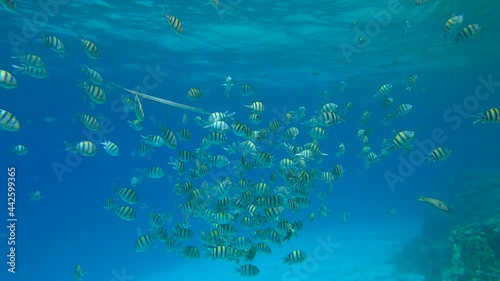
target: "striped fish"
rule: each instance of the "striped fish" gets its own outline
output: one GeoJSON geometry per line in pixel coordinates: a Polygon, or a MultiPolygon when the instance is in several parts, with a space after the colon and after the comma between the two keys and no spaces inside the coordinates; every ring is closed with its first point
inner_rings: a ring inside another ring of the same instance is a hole
{"type": "Polygon", "coordinates": [[[393,138],[392,143],[389,147],[385,148],[386,149],[399,149],[405,147],[411,143],[414,138],[415,134],[415,132],[406,130],[405,131],[401,131],[393,138]]]}
{"type": "Polygon", "coordinates": [[[188,258],[193,258],[191,259],[198,258],[202,255],[201,254],[200,252],[196,247],[192,246],[186,246],[181,252],[182,256],[188,258]]]}
{"type": "Polygon", "coordinates": [[[263,103],[261,102],[255,102],[249,105],[243,105],[246,107],[252,110],[252,111],[259,112],[263,112],[265,111],[265,107],[263,103]]]}
{"type": "Polygon", "coordinates": [[[409,91],[411,91],[411,88],[415,83],[418,77],[417,75],[413,75],[408,78],[406,90],[409,91]]]}
{"type": "Polygon", "coordinates": [[[91,81],[93,83],[97,85],[102,85],[103,83],[103,79],[100,73],[93,69],[85,65],[82,69],[91,81]]]}
{"type": "Polygon", "coordinates": [[[155,166],[145,170],[145,176],[148,178],[157,179],[161,178],[165,175],[165,171],[160,167],[155,166]]]}
{"type": "Polygon", "coordinates": [[[243,84],[241,88],[241,92],[240,92],[242,96],[247,96],[251,95],[255,93],[255,87],[249,84],[243,84]]]}
{"type": "Polygon", "coordinates": [[[256,266],[249,264],[245,264],[247,265],[243,265],[239,268],[236,268],[236,272],[240,274],[242,276],[251,276],[249,277],[257,276],[260,272],[260,271],[256,266]]]}
{"type": "Polygon", "coordinates": [[[82,88],[87,95],[89,96],[92,101],[98,104],[103,104],[107,101],[105,93],[103,89],[95,85],[87,83],[88,82],[84,82],[80,84],[79,83],[78,87],[82,88]]]}
{"type": "Polygon", "coordinates": [[[161,129],[163,139],[166,146],[171,149],[176,149],[177,147],[177,140],[175,135],[174,132],[167,128],[162,124],[160,126],[160,131],[161,129]]]}
{"type": "Polygon", "coordinates": [[[212,123],[203,127],[204,128],[208,128],[213,131],[215,131],[221,133],[226,133],[230,131],[231,129],[231,128],[226,122],[222,121],[216,121],[212,123]]]}
{"type": "Polygon", "coordinates": [[[143,235],[138,238],[135,244],[134,249],[137,252],[144,252],[149,249],[154,242],[154,241],[150,236],[146,234],[147,235],[143,235]]]}
{"type": "Polygon", "coordinates": [[[26,146],[20,144],[18,145],[14,145],[16,146],[12,147],[11,152],[18,155],[26,155],[28,152],[28,150],[26,146]]]}
{"type": "Polygon", "coordinates": [[[10,73],[4,70],[0,70],[0,86],[7,89],[13,89],[19,86],[16,78],[10,73]]]}
{"type": "Polygon", "coordinates": [[[88,129],[92,131],[96,131],[100,129],[98,120],[94,117],[90,115],[84,114],[77,112],[75,115],[79,118],[80,122],[88,129]]]}
{"type": "Polygon", "coordinates": [[[197,88],[190,88],[187,93],[186,97],[191,100],[197,100],[201,98],[205,95],[205,92],[197,88]]]}
{"type": "Polygon", "coordinates": [[[166,12],[165,8],[163,8],[164,17],[165,17],[168,23],[173,29],[177,34],[184,34],[184,29],[182,24],[180,20],[176,17],[166,12]]]}
{"type": "Polygon", "coordinates": [[[116,191],[116,195],[123,201],[129,204],[137,204],[139,199],[137,194],[133,189],[125,187],[122,188],[117,190],[116,191]]]}
{"type": "Polygon", "coordinates": [[[14,115],[6,110],[0,109],[0,129],[1,129],[9,131],[19,131],[20,129],[20,123],[14,115]]]}
{"type": "Polygon", "coordinates": [[[455,40],[455,43],[457,43],[464,40],[469,39],[475,36],[481,29],[481,25],[477,24],[469,24],[460,31],[457,36],[455,40]]]}
{"type": "Polygon", "coordinates": [[[300,250],[296,250],[292,252],[285,257],[283,258],[283,262],[292,265],[290,264],[294,264],[303,262],[307,258],[307,254],[303,251],[300,250]]]}
{"type": "Polygon", "coordinates": [[[190,141],[191,139],[191,134],[189,130],[185,128],[182,128],[177,131],[176,136],[180,139],[186,141],[190,141]]]}
{"type": "Polygon", "coordinates": [[[89,141],[81,141],[75,145],[69,144],[71,143],[64,142],[66,145],[66,151],[70,151],[79,154],[83,156],[94,156],[98,151],[98,150],[97,146],[93,143],[89,141]]]}
{"type": "Polygon", "coordinates": [[[492,108],[479,115],[473,115],[472,117],[476,119],[473,123],[473,124],[482,123],[500,123],[500,109],[496,108],[492,108]]]}
{"type": "Polygon", "coordinates": [[[60,39],[56,37],[51,35],[47,35],[43,33],[41,33],[38,40],[50,48],[52,51],[63,54],[65,53],[65,49],[64,45],[60,39]]]}
{"type": "Polygon", "coordinates": [[[447,148],[441,147],[439,147],[435,149],[425,158],[430,162],[443,161],[447,159],[451,156],[452,152],[452,150],[447,148]]]}
{"type": "Polygon", "coordinates": [[[120,218],[127,221],[131,221],[136,219],[136,214],[133,208],[132,208],[128,206],[120,206],[122,207],[118,207],[115,211],[115,214],[120,218]]]}
{"type": "Polygon", "coordinates": [[[31,66],[25,65],[20,66],[16,65],[12,65],[15,69],[19,71],[23,74],[29,75],[30,76],[34,78],[42,79],[48,77],[49,75],[48,71],[44,68],[36,68],[31,66]]]}
{"type": "Polygon", "coordinates": [[[444,25],[443,30],[443,34],[440,36],[445,38],[452,33],[454,33],[461,24],[462,24],[463,20],[463,15],[458,15],[456,16],[451,17],[453,18],[448,19],[444,25]]]}
{"type": "Polygon", "coordinates": [[[119,156],[119,149],[118,145],[108,140],[106,140],[100,144],[104,146],[103,147],[108,154],[112,156],[119,156]]]}
{"type": "Polygon", "coordinates": [[[36,68],[45,68],[45,64],[43,60],[38,56],[34,54],[30,54],[23,53],[10,57],[16,59],[17,59],[22,63],[28,66],[30,66],[36,68]]]}
{"type": "Polygon", "coordinates": [[[390,92],[391,92],[393,86],[391,85],[393,84],[383,84],[375,94],[373,97],[376,97],[388,94],[390,92]]]}
{"type": "Polygon", "coordinates": [[[97,59],[99,56],[98,48],[97,47],[93,42],[82,36],[80,36],[79,39],[81,43],[81,45],[85,52],[89,57],[93,59],[97,59]]]}

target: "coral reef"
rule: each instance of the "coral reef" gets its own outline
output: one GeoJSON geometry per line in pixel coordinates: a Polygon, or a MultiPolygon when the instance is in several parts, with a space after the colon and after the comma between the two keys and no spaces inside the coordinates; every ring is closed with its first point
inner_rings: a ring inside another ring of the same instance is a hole
{"type": "Polygon", "coordinates": [[[478,171],[465,173],[450,180],[449,189],[453,212],[453,216],[444,216],[429,218],[424,223],[421,236],[415,239],[403,247],[402,252],[393,258],[398,270],[425,276],[427,281],[500,281],[500,173],[496,172],[478,171]]]}

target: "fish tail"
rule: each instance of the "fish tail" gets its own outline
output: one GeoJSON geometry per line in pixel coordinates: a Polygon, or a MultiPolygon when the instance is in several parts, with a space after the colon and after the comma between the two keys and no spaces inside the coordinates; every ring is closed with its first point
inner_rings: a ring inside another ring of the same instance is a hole
{"type": "Polygon", "coordinates": [[[66,151],[72,151],[70,152],[74,151],[74,145],[73,145],[70,143],[65,141],[63,142],[66,146],[65,152],[66,151]]]}
{"type": "Polygon", "coordinates": [[[12,68],[13,66],[16,70],[20,71],[24,71],[25,67],[24,66],[12,65],[12,68]]]}

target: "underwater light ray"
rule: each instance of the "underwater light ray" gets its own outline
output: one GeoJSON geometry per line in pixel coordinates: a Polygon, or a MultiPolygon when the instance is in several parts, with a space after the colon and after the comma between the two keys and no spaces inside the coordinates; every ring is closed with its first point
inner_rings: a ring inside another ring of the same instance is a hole
{"type": "Polygon", "coordinates": [[[206,110],[186,105],[167,100],[163,99],[153,96],[142,93],[137,90],[132,90],[122,87],[122,89],[132,94],[151,100],[164,104],[172,106],[191,111],[195,112],[209,115],[211,113],[207,111],[206,110]]]}

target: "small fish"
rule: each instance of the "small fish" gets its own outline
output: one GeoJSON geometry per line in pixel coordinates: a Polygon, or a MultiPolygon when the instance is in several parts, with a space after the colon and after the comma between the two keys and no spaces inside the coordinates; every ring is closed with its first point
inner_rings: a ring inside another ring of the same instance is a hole
{"type": "Polygon", "coordinates": [[[393,88],[392,84],[386,84],[382,85],[373,97],[376,97],[388,94],[392,89],[393,88]]]}
{"type": "Polygon", "coordinates": [[[387,108],[391,106],[393,103],[393,98],[391,97],[386,98],[382,103],[382,106],[383,108],[387,108]]]}
{"type": "Polygon", "coordinates": [[[20,129],[20,123],[16,117],[11,113],[5,110],[1,109],[0,110],[0,130],[13,131],[19,131],[20,129]]]}
{"type": "Polygon", "coordinates": [[[18,155],[24,155],[28,154],[28,150],[26,146],[20,144],[18,145],[14,145],[16,146],[12,147],[11,152],[18,155]]]}
{"type": "Polygon", "coordinates": [[[115,211],[115,214],[120,218],[127,221],[131,221],[136,219],[136,214],[133,208],[132,208],[128,206],[120,206],[122,207],[118,207],[115,211]]]}
{"type": "Polygon", "coordinates": [[[56,37],[51,35],[47,35],[43,33],[41,33],[38,40],[47,46],[53,51],[58,53],[63,54],[65,53],[65,49],[64,45],[60,39],[56,37]]]}
{"type": "Polygon", "coordinates": [[[262,102],[257,101],[249,105],[243,105],[246,107],[252,110],[252,111],[261,113],[265,111],[266,108],[262,102]]]}
{"type": "Polygon", "coordinates": [[[477,33],[481,30],[482,26],[478,24],[469,24],[460,31],[457,36],[455,40],[455,44],[461,41],[463,41],[467,39],[469,39],[477,35],[477,33]]]}
{"type": "Polygon", "coordinates": [[[177,34],[184,34],[184,29],[181,21],[176,17],[170,14],[166,11],[164,7],[163,8],[163,13],[168,23],[177,34]]]}
{"type": "Polygon", "coordinates": [[[63,142],[66,144],[66,151],[70,151],[79,154],[83,156],[94,156],[98,151],[98,150],[97,146],[93,143],[89,141],[82,141],[74,145],[73,145],[67,142],[63,142]]]}
{"type": "Polygon", "coordinates": [[[13,89],[19,86],[17,80],[11,73],[4,70],[0,70],[0,86],[6,89],[13,89]]]}
{"type": "Polygon", "coordinates": [[[452,152],[452,150],[447,148],[441,147],[439,147],[435,149],[425,158],[430,162],[443,161],[447,159],[451,156],[452,152]]]}
{"type": "Polygon", "coordinates": [[[249,84],[243,84],[241,88],[241,90],[240,94],[243,96],[249,96],[255,93],[255,87],[249,84]]]}
{"type": "Polygon", "coordinates": [[[90,115],[81,113],[80,112],[76,112],[75,115],[86,128],[92,131],[96,131],[100,128],[98,120],[94,117],[90,115]]]}
{"type": "Polygon", "coordinates": [[[82,82],[84,83],[79,83],[77,86],[83,89],[83,90],[89,97],[92,101],[98,104],[104,104],[107,100],[105,93],[105,91],[101,88],[95,85],[87,83],[88,82],[82,82]]]}
{"type": "Polygon", "coordinates": [[[91,81],[92,82],[97,85],[102,85],[103,83],[103,79],[100,73],[93,69],[85,65],[82,69],[91,81]]]}
{"type": "Polygon", "coordinates": [[[48,71],[44,68],[37,68],[27,65],[17,66],[19,65],[12,65],[15,69],[23,74],[29,75],[30,76],[34,78],[42,79],[48,77],[49,75],[48,71]]]}
{"type": "Polygon", "coordinates": [[[134,249],[137,252],[144,252],[149,249],[154,242],[153,238],[150,236],[146,234],[147,235],[143,235],[138,238],[135,244],[134,249]]]}
{"type": "Polygon", "coordinates": [[[260,272],[260,271],[256,266],[249,264],[245,264],[247,265],[243,265],[239,268],[236,268],[236,272],[240,274],[242,276],[251,276],[249,277],[257,276],[260,272]]]}
{"type": "Polygon", "coordinates": [[[407,91],[411,91],[411,87],[415,84],[416,81],[418,76],[416,75],[412,75],[414,76],[410,76],[407,82],[407,86],[406,89],[407,91]]]}
{"type": "Polygon", "coordinates": [[[181,252],[182,256],[187,258],[194,259],[199,258],[201,255],[200,251],[195,247],[193,246],[186,246],[181,252]]]}
{"type": "Polygon", "coordinates": [[[473,124],[482,123],[500,123],[500,109],[496,108],[493,108],[489,109],[481,114],[471,116],[476,119],[473,123],[473,124]]]}
{"type": "Polygon", "coordinates": [[[89,57],[93,59],[97,59],[99,56],[99,52],[97,46],[93,42],[82,36],[80,36],[79,39],[81,43],[81,45],[85,52],[89,57]]]}
{"type": "Polygon", "coordinates": [[[413,140],[415,136],[415,132],[407,130],[403,131],[401,131],[395,135],[394,139],[393,137],[392,144],[385,148],[383,150],[392,149],[396,150],[405,147],[410,144],[413,140]]]}
{"type": "Polygon", "coordinates": [[[234,84],[231,82],[233,81],[231,77],[229,75],[226,79],[224,84],[221,85],[225,86],[225,93],[228,98],[232,87],[234,84]]]}
{"type": "Polygon", "coordinates": [[[106,140],[102,143],[103,147],[108,154],[112,156],[119,156],[119,147],[114,143],[108,140],[106,140]]]}
{"type": "Polygon", "coordinates": [[[289,254],[285,257],[283,258],[283,262],[289,264],[289,265],[293,264],[300,263],[307,259],[307,254],[303,251],[299,250],[295,250],[289,254]]]}
{"type": "Polygon", "coordinates": [[[450,212],[451,210],[445,203],[437,199],[420,196],[418,199],[418,201],[420,201],[425,202],[434,207],[438,209],[442,210],[446,212],[450,212]]]}
{"type": "Polygon", "coordinates": [[[187,93],[186,97],[191,100],[198,100],[205,96],[206,91],[203,91],[197,88],[190,88],[187,93]]]}
{"type": "Polygon", "coordinates": [[[34,54],[21,53],[16,55],[11,57],[11,58],[18,59],[22,64],[36,68],[45,68],[45,64],[43,60],[38,56],[34,54]]]}
{"type": "Polygon", "coordinates": [[[455,32],[462,23],[463,21],[463,15],[456,15],[447,20],[443,28],[443,33],[440,37],[445,38],[450,35],[450,34],[455,32]]]}

